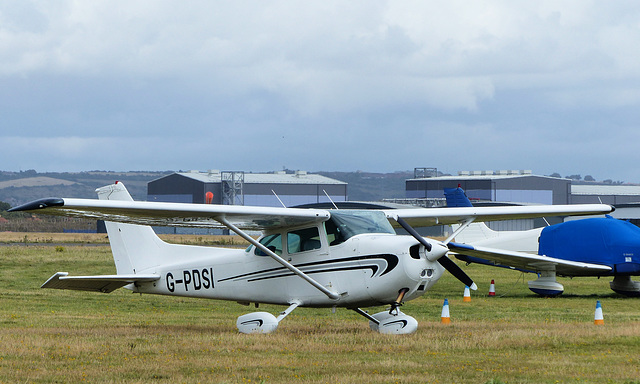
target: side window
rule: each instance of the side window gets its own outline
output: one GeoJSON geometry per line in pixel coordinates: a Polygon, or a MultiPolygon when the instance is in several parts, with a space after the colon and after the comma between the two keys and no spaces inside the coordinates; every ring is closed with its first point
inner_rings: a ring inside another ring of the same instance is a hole
{"type": "Polygon", "coordinates": [[[292,231],[287,234],[287,249],[289,254],[313,250],[321,248],[321,243],[317,226],[316,227],[292,231]]]}
{"type": "Polygon", "coordinates": [[[331,219],[325,222],[325,228],[327,235],[328,241],[330,246],[337,245],[343,243],[345,239],[340,230],[333,220],[331,219]]]}
{"type": "MultiPolygon", "coordinates": [[[[282,240],[280,234],[273,234],[264,237],[260,239],[260,243],[278,255],[282,255],[282,240]]],[[[257,247],[255,250],[255,255],[260,256],[269,256],[257,247]]]]}

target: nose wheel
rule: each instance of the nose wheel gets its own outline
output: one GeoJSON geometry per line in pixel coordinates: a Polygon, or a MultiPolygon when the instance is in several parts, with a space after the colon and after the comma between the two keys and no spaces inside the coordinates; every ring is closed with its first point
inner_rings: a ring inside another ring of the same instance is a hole
{"type": "Polygon", "coordinates": [[[391,305],[390,311],[384,311],[371,315],[359,308],[350,308],[369,320],[369,325],[372,330],[385,334],[408,334],[413,333],[417,330],[418,324],[417,320],[411,316],[405,314],[398,309],[402,304],[405,295],[409,292],[409,288],[404,288],[399,291],[398,296],[395,301],[391,305]]]}

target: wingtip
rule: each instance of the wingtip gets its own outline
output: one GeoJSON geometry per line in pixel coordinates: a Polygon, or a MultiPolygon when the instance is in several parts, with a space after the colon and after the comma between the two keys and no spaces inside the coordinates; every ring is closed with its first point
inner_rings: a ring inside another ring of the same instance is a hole
{"type": "Polygon", "coordinates": [[[31,211],[42,209],[50,207],[58,207],[64,205],[64,200],[61,198],[46,198],[27,203],[10,209],[9,208],[8,212],[31,211]]]}

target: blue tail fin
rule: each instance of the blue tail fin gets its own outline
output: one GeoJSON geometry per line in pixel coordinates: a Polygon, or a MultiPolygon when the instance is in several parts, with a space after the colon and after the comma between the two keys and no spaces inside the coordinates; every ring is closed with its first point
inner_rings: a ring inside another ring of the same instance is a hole
{"type": "Polygon", "coordinates": [[[466,195],[463,189],[459,187],[455,188],[444,188],[444,192],[448,208],[449,207],[473,207],[470,201],[466,195]]]}

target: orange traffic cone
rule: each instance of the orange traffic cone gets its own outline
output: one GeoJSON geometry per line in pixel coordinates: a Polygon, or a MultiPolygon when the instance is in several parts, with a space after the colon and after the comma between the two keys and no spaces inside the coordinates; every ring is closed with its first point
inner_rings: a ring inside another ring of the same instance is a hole
{"type": "Polygon", "coordinates": [[[445,298],[444,301],[443,308],[442,306],[441,322],[444,324],[450,324],[451,321],[450,318],[449,308],[448,299],[445,298]]]}
{"type": "Polygon", "coordinates": [[[471,300],[470,294],[470,290],[469,286],[465,286],[463,301],[466,302],[470,302],[471,300]]]}
{"type": "Polygon", "coordinates": [[[603,325],[604,323],[602,307],[600,302],[598,299],[596,306],[594,324],[597,325],[603,325]]]}
{"type": "Polygon", "coordinates": [[[493,279],[492,278],[490,285],[489,292],[488,296],[495,296],[495,284],[493,279]]]}

